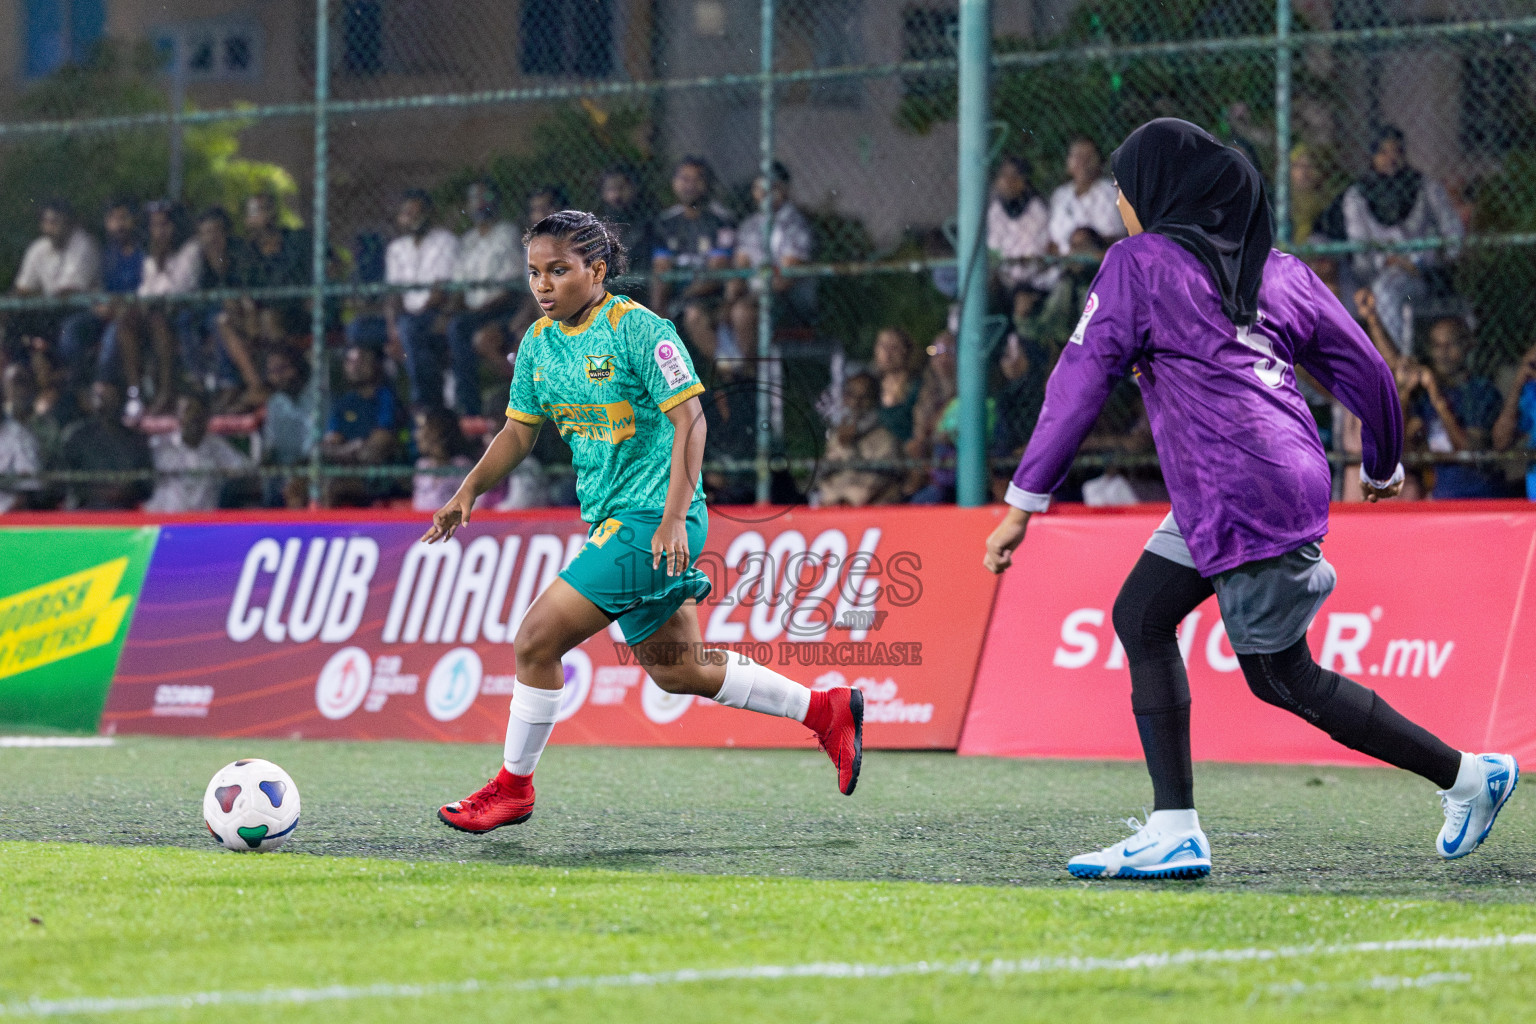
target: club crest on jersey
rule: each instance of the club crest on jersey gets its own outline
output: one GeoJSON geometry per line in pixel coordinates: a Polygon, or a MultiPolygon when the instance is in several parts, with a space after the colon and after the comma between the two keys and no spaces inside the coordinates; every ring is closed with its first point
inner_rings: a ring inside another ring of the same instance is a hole
{"type": "Polygon", "coordinates": [[[600,384],[606,383],[613,377],[615,370],[615,357],[610,354],[587,354],[585,358],[586,362],[585,372],[589,381],[600,384]]]}
{"type": "Polygon", "coordinates": [[[1089,323],[1099,307],[1099,300],[1095,291],[1089,296],[1082,314],[1073,333],[1068,340],[1071,344],[1083,345],[1085,333],[1089,323]]]}

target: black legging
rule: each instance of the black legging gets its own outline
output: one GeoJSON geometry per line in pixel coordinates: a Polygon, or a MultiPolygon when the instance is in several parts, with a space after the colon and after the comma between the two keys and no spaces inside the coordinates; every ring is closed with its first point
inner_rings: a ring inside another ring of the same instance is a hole
{"type": "MultiPolygon", "coordinates": [[[[1153,786],[1156,810],[1194,807],[1189,732],[1190,690],[1175,631],[1181,621],[1215,590],[1196,570],[1144,551],[1120,590],[1113,611],[1113,622],[1127,657],[1132,679],[1132,705],[1153,786]]],[[[1321,728],[1341,744],[1420,775],[1446,790],[1454,784],[1460,765],[1461,754],[1395,711],[1373,691],[1315,664],[1304,637],[1281,653],[1237,656],[1249,688],[1263,701],[1291,712],[1321,728]]]]}

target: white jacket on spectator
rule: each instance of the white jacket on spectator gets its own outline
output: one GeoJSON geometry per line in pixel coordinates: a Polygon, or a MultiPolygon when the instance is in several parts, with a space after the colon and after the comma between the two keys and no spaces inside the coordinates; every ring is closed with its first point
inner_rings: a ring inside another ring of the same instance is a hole
{"type": "MultiPolygon", "coordinates": [[[[18,476],[35,473],[40,469],[39,447],[36,438],[26,426],[11,419],[0,422],[0,475],[13,474],[18,476]]],[[[36,482],[23,481],[9,489],[0,489],[0,513],[9,512],[16,502],[16,491],[37,489],[36,482]]]]}
{"type": "Polygon", "coordinates": [[[1067,182],[1056,189],[1051,196],[1049,231],[1051,240],[1061,255],[1069,255],[1071,234],[1079,228],[1091,228],[1109,242],[1126,234],[1117,206],[1117,189],[1108,179],[1100,178],[1082,196],[1078,195],[1072,182],[1067,182]]]}
{"type": "Polygon", "coordinates": [[[194,239],[186,242],[176,251],[162,261],[147,253],[143,260],[141,282],[138,293],[142,297],[154,297],[181,294],[194,290],[197,284],[201,267],[201,250],[198,242],[194,239]]]}
{"type": "MultiPolygon", "coordinates": [[[[456,282],[489,281],[517,282],[523,275],[527,266],[523,250],[513,224],[499,221],[483,234],[477,227],[472,227],[459,238],[453,276],[456,282]]],[[[464,292],[465,307],[472,311],[478,310],[506,295],[506,288],[471,288],[464,292]]]]}
{"type": "Polygon", "coordinates": [[[76,228],[63,249],[59,251],[47,236],[37,238],[28,246],[15,281],[15,288],[20,291],[38,292],[51,297],[68,290],[93,291],[100,287],[101,250],[98,242],[82,228],[76,228]]]}
{"type": "MultiPolygon", "coordinates": [[[[1344,193],[1343,212],[1347,236],[1350,241],[1395,242],[1434,237],[1458,240],[1464,236],[1464,228],[1443,184],[1426,176],[1422,182],[1418,197],[1407,216],[1401,221],[1390,226],[1383,225],[1373,215],[1360,184],[1352,184],[1344,193]]],[[[1365,252],[1354,255],[1354,270],[1361,282],[1369,282],[1385,269],[1390,253],[1365,252]]],[[[1421,267],[1433,264],[1439,254],[1429,251],[1399,253],[1421,267]]]]}
{"type": "MultiPolygon", "coordinates": [[[[453,233],[442,227],[434,227],[418,241],[414,235],[402,235],[392,240],[386,251],[386,280],[388,284],[409,285],[437,285],[453,280],[458,244],[458,239],[453,233]]],[[[403,292],[401,298],[402,306],[407,313],[419,313],[424,309],[431,296],[431,288],[422,288],[403,292]]]]}
{"type": "MultiPolygon", "coordinates": [[[[1047,254],[1051,246],[1049,231],[1049,213],[1044,201],[1038,196],[1031,197],[1018,217],[1009,216],[1001,200],[994,196],[988,205],[986,217],[986,247],[1006,261],[1030,260],[1047,254]]],[[[1054,268],[1045,268],[1034,262],[1006,262],[998,269],[998,277],[1009,286],[1029,283],[1041,289],[1047,289],[1056,282],[1054,268]]]]}
{"type": "Polygon", "coordinates": [[[222,437],[208,433],[196,448],[187,448],[179,430],[171,433],[153,436],[150,440],[153,462],[157,477],[153,493],[144,506],[145,512],[175,512],[212,510],[217,508],[221,488],[228,477],[212,475],[190,475],[186,471],[205,470],[246,470],[251,468],[251,461],[222,437]]]}

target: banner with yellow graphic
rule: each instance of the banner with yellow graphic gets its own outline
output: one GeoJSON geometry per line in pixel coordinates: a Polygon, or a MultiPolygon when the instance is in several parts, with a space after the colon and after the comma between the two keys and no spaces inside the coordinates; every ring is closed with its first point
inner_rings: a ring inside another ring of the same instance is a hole
{"type": "Polygon", "coordinates": [[[127,632],[128,623],[157,539],[158,527],[138,528],[0,529],[0,724],[95,731],[127,632]]]}

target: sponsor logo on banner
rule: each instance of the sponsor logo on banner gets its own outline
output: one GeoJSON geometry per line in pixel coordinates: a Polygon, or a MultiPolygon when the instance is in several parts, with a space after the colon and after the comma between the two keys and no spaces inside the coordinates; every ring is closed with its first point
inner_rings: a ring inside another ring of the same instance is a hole
{"type": "Polygon", "coordinates": [[[345,719],[359,709],[368,693],[372,679],[372,664],[368,653],[359,647],[345,647],[330,657],[318,675],[315,692],[315,703],[321,714],[331,720],[345,719]]]}
{"type": "Polygon", "coordinates": [[[908,703],[898,696],[899,686],[893,678],[857,677],[850,682],[843,673],[834,671],[815,678],[815,690],[847,686],[861,690],[866,699],[865,723],[929,723],[933,718],[934,706],[931,702],[908,703]]]}
{"type": "Polygon", "coordinates": [[[0,678],[26,672],[112,643],[133,599],[130,595],[114,596],[130,559],[121,557],[0,599],[0,678]]]}
{"type": "Polygon", "coordinates": [[[158,685],[155,690],[154,703],[151,714],[158,717],[206,717],[214,696],[214,687],[205,685],[158,685]]]}
{"type": "Polygon", "coordinates": [[[564,684],[560,706],[556,718],[557,722],[564,721],[577,713],[585,703],[592,686],[593,670],[591,658],[579,648],[574,648],[561,658],[564,677],[564,684]]]}
{"type": "Polygon", "coordinates": [[[428,679],[425,695],[425,701],[428,712],[436,721],[447,722],[459,718],[471,707],[479,694],[483,671],[480,657],[472,648],[460,647],[450,651],[439,659],[428,679]]]}
{"type": "Polygon", "coordinates": [[[663,690],[647,674],[644,679],[641,697],[642,711],[650,721],[659,724],[668,724],[678,720],[687,712],[694,700],[694,696],[690,694],[674,694],[663,690]]]}

